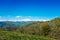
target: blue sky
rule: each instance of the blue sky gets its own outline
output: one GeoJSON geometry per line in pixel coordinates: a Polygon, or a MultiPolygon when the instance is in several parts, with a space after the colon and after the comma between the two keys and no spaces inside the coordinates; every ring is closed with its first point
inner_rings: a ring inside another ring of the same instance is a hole
{"type": "Polygon", "coordinates": [[[29,20],[29,21],[32,20],[47,20],[52,19],[56,17],[60,17],[60,0],[0,0],[0,20],[26,20],[24,21],[29,20]]]}

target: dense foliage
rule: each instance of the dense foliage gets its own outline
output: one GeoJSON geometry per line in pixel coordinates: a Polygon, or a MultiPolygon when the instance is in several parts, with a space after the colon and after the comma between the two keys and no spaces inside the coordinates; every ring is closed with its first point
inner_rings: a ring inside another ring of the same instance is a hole
{"type": "Polygon", "coordinates": [[[22,34],[20,32],[16,32],[6,31],[0,31],[0,40],[56,40],[52,38],[45,36],[47,37],[41,36],[40,36],[34,35],[36,36],[32,35],[22,34]]]}
{"type": "Polygon", "coordinates": [[[58,40],[60,39],[60,18],[56,18],[52,20],[51,21],[39,22],[31,24],[25,26],[20,28],[19,31],[20,29],[21,33],[25,33],[34,35],[38,35],[42,36],[40,35],[47,36],[54,38],[58,40]]]}
{"type": "Polygon", "coordinates": [[[56,18],[50,21],[37,22],[26,25],[22,26],[19,28],[13,27],[15,26],[8,23],[8,25],[6,25],[3,29],[1,26],[0,31],[0,40],[60,40],[60,18],[56,18]]]}

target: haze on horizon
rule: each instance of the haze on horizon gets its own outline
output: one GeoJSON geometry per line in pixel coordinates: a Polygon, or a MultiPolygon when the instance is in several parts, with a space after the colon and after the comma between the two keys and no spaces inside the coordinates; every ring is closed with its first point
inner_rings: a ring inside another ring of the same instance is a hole
{"type": "Polygon", "coordinates": [[[6,20],[11,21],[44,21],[53,19],[57,17],[60,17],[60,0],[0,0],[0,21],[8,21],[6,20]]]}

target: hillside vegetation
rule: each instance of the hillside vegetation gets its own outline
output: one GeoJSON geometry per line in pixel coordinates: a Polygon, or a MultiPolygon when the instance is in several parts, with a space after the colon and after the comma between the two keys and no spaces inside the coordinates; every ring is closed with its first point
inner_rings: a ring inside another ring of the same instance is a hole
{"type": "Polygon", "coordinates": [[[19,27],[21,28],[16,28],[12,25],[6,25],[6,28],[0,28],[0,40],[60,40],[60,18],[56,18],[50,21],[47,21],[37,22],[26,25],[19,27]]]}
{"type": "Polygon", "coordinates": [[[0,31],[0,40],[56,40],[52,38],[45,36],[47,37],[41,36],[33,35],[23,34],[19,33],[21,32],[14,32],[4,31],[0,31]]]}
{"type": "Polygon", "coordinates": [[[48,36],[52,38],[54,38],[58,40],[60,39],[60,18],[56,18],[50,21],[40,22],[39,22],[27,25],[23,27],[22,27],[19,29],[21,33],[24,33],[34,35],[38,35],[43,36],[41,35],[46,36],[48,36]]]}

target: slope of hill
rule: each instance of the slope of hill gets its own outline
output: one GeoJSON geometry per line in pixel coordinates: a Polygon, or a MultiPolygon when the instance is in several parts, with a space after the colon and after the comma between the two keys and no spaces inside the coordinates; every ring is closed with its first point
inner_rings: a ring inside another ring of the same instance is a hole
{"type": "Polygon", "coordinates": [[[6,27],[6,25],[10,24],[8,25],[12,25],[18,27],[29,24],[33,23],[33,21],[15,21],[17,22],[9,21],[0,21],[0,27],[6,27]]]}
{"type": "MultiPolygon", "coordinates": [[[[26,37],[27,40],[30,40],[29,38],[31,38],[31,40],[34,40],[35,39],[35,40],[55,40],[56,39],[56,40],[60,40],[60,18],[56,18],[50,21],[44,21],[44,22],[42,21],[42,22],[39,22],[37,21],[37,22],[33,22],[31,21],[31,22],[0,22],[0,26],[1,26],[0,31],[1,34],[0,34],[0,37],[2,37],[3,38],[4,37],[7,40],[7,37],[10,40],[10,39],[12,40],[13,39],[13,40],[15,40],[15,37],[16,39],[19,40],[20,38],[23,38],[23,40],[25,40],[26,37]],[[5,30],[1,30],[2,29],[2,26],[7,28],[4,28],[5,30]],[[16,25],[17,27],[21,27],[16,29],[16,25]],[[21,36],[23,34],[23,37],[21,36]],[[28,35],[26,35],[27,33],[28,35]],[[3,36],[1,36],[2,34],[3,36]],[[41,38],[41,36],[43,37],[41,38]],[[47,39],[45,39],[46,37],[47,39]],[[20,35],[21,32],[21,35],[20,35]],[[3,33],[5,33],[3,34],[3,33]],[[9,34],[9,33],[11,33],[9,34]],[[19,37],[17,38],[17,37],[19,37]],[[1,25],[2,25],[2,26],[1,25]],[[19,26],[18,26],[19,25],[19,26]],[[15,29],[16,29],[16,30],[15,29]],[[13,31],[14,30],[14,31],[13,31]],[[14,32],[14,33],[13,32],[14,32]],[[11,34],[11,35],[10,34],[11,34]],[[9,36],[10,35],[10,36],[9,36]],[[18,35],[19,35],[19,36],[18,35]],[[26,35],[26,36],[25,35],[26,35]],[[36,36],[37,36],[37,37],[36,36]],[[11,39],[12,38],[12,39],[11,39]],[[52,38],[52,39],[51,39],[52,38]]],[[[22,40],[22,39],[21,40],[22,40]]]]}
{"type": "Polygon", "coordinates": [[[0,29],[11,31],[14,31],[20,27],[23,26],[33,23],[35,22],[33,21],[15,21],[17,22],[9,21],[0,21],[0,29]]]}
{"type": "Polygon", "coordinates": [[[24,26],[19,29],[21,32],[21,33],[25,33],[34,35],[38,35],[42,36],[40,35],[47,36],[57,39],[60,39],[60,18],[56,18],[50,21],[40,22],[34,23],[24,26]]]}
{"type": "Polygon", "coordinates": [[[45,36],[47,37],[43,36],[32,35],[24,34],[19,33],[21,32],[16,32],[4,31],[0,31],[0,40],[57,40],[53,38],[52,38],[45,36]]]}

